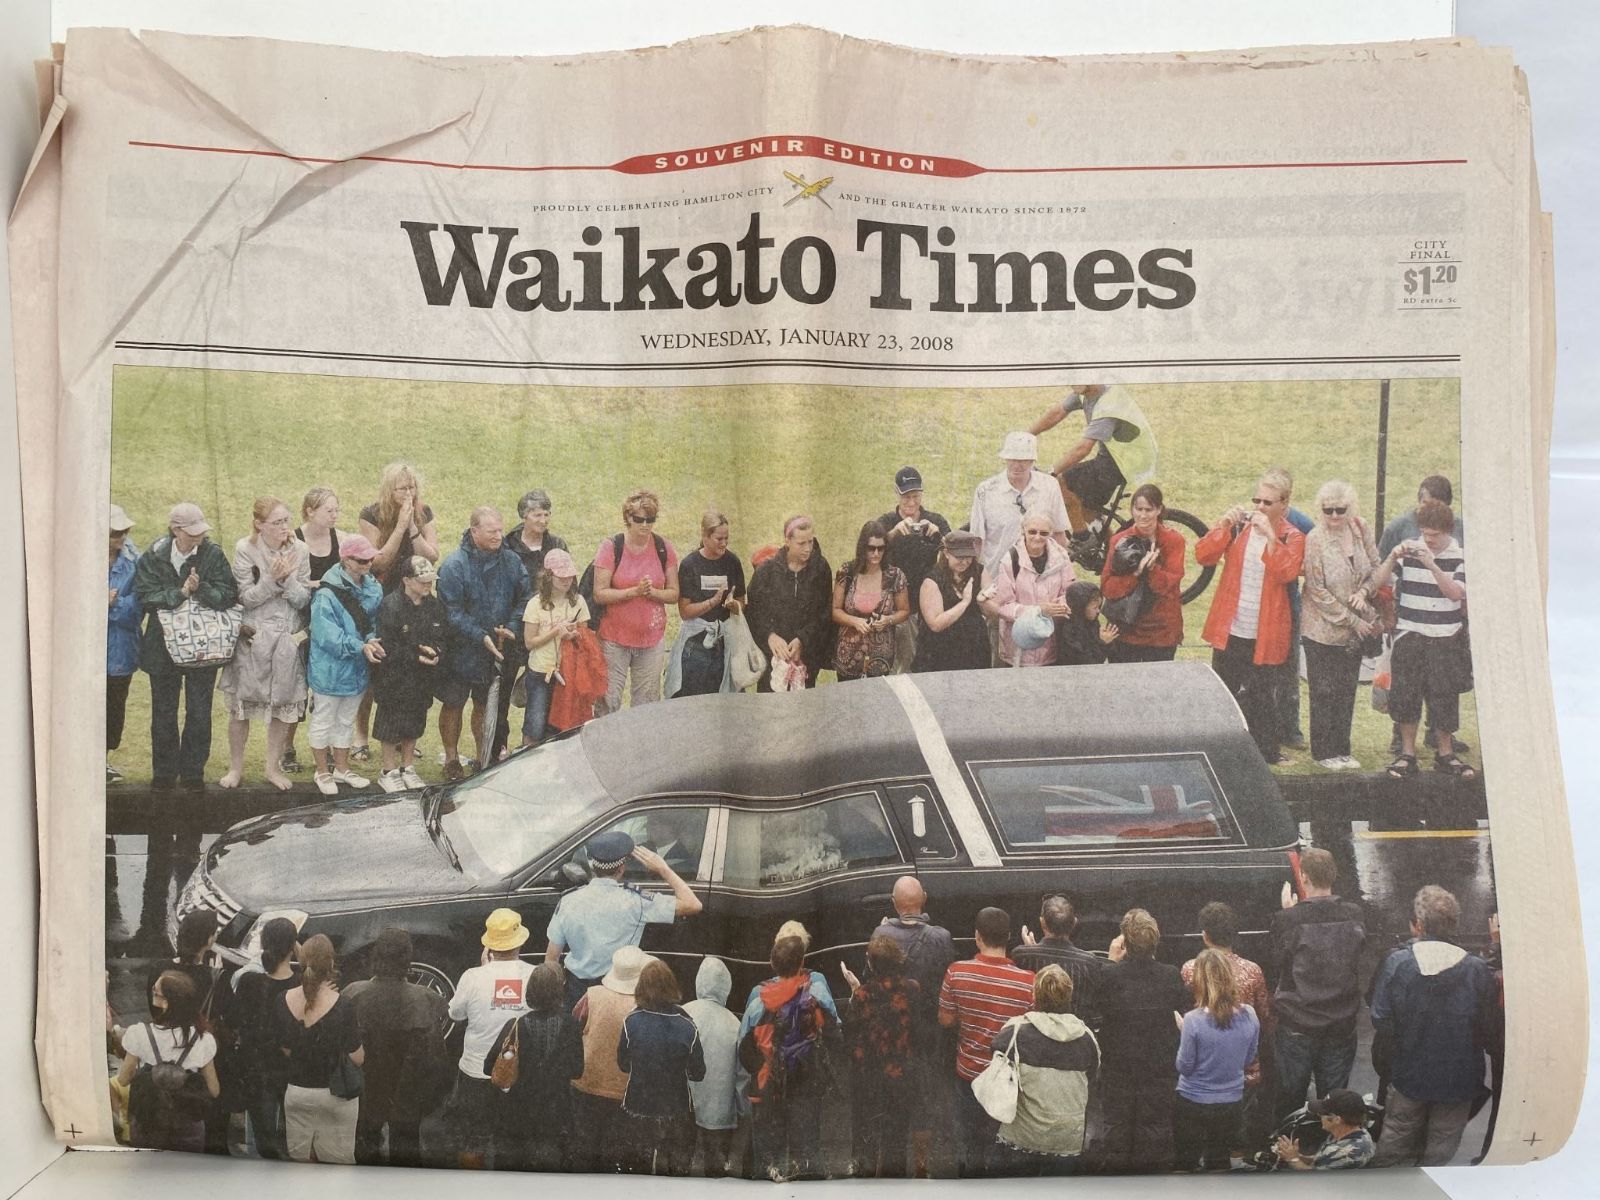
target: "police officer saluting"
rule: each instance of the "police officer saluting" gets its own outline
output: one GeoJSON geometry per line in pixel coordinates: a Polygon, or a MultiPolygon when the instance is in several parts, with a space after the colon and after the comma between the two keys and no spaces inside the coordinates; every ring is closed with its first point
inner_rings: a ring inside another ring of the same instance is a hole
{"type": "Polygon", "coordinates": [[[549,923],[546,962],[557,962],[564,949],[568,951],[566,962],[566,998],[570,1007],[611,968],[613,952],[627,945],[638,946],[646,924],[666,924],[698,914],[704,906],[685,881],[654,851],[636,844],[627,833],[610,830],[592,837],[586,848],[593,874],[587,884],[564,895],[549,923]],[[672,895],[646,893],[621,881],[630,857],[670,886],[672,895]]]}

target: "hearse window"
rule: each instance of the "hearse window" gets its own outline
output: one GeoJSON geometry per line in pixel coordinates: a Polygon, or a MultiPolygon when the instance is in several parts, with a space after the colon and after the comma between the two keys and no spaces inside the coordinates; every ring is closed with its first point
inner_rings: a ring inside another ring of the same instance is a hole
{"type": "Polygon", "coordinates": [[[999,825],[1008,850],[1014,853],[1095,846],[1127,847],[1175,843],[1237,843],[1237,827],[1202,755],[1194,754],[1097,759],[1022,760],[971,764],[978,787],[999,825]]]}
{"type": "Polygon", "coordinates": [[[723,880],[730,887],[779,887],[861,867],[902,861],[875,792],[864,792],[798,808],[764,811],[740,809],[730,810],[723,880]]]}
{"type": "MultiPolygon", "coordinates": [[[[634,812],[595,832],[618,831],[627,833],[636,844],[656,851],[679,876],[690,883],[700,879],[699,871],[710,809],[696,806],[663,808],[634,812]]],[[[660,879],[635,860],[629,862],[624,875],[625,883],[657,883],[660,879]]],[[[573,858],[587,868],[586,840],[575,849],[573,858]]]]}

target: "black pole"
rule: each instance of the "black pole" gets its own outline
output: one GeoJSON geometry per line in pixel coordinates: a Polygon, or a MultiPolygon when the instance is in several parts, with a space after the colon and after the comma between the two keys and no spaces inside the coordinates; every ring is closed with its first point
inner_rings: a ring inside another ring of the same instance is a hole
{"type": "Polygon", "coordinates": [[[1380,383],[1380,395],[1375,500],[1374,530],[1381,530],[1385,527],[1385,513],[1387,452],[1390,394],[1390,379],[1382,379],[1380,383]]]}

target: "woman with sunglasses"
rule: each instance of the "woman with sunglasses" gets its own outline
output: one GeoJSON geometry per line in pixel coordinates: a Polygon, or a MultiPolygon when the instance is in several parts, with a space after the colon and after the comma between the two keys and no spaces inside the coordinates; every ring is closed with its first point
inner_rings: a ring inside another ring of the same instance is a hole
{"type": "Polygon", "coordinates": [[[832,594],[832,621],[838,626],[833,664],[839,681],[887,675],[893,666],[895,647],[895,627],[910,618],[909,594],[905,574],[895,567],[883,565],[887,551],[887,531],[875,519],[863,525],[858,536],[855,557],[837,572],[832,594]]]}
{"type": "Polygon", "coordinates": [[[594,558],[593,597],[603,608],[598,632],[608,671],[608,689],[603,704],[603,713],[619,711],[626,686],[633,706],[660,700],[665,656],[663,645],[666,622],[666,605],[678,602],[678,555],[671,543],[655,532],[661,504],[654,492],[640,489],[629,496],[622,507],[625,531],[600,543],[594,558]]]}
{"type": "Polygon", "coordinates": [[[1359,769],[1360,763],[1351,756],[1351,726],[1362,658],[1362,641],[1381,632],[1382,623],[1371,601],[1372,577],[1382,561],[1369,525],[1357,514],[1355,490],[1344,481],[1331,481],[1321,486],[1315,502],[1321,516],[1315,529],[1306,537],[1300,638],[1305,649],[1310,696],[1310,748],[1317,765],[1327,769],[1359,769]]]}

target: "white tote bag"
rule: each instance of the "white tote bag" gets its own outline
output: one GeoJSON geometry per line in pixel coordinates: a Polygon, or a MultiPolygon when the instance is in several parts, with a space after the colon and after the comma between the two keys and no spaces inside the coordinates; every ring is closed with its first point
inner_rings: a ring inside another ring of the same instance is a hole
{"type": "Polygon", "coordinates": [[[759,680],[766,667],[766,657],[762,650],[757,646],[743,614],[731,614],[724,623],[725,651],[729,656],[731,680],[736,691],[742,691],[759,680]]]}
{"type": "Polygon", "coordinates": [[[1015,1030],[1010,1049],[1005,1053],[995,1053],[989,1065],[973,1080],[971,1085],[974,1096],[990,1117],[1005,1125],[1013,1121],[1016,1115],[1020,1082],[1019,1075],[1019,1050],[1020,1018],[1014,1018],[1006,1024],[1015,1030]]]}

